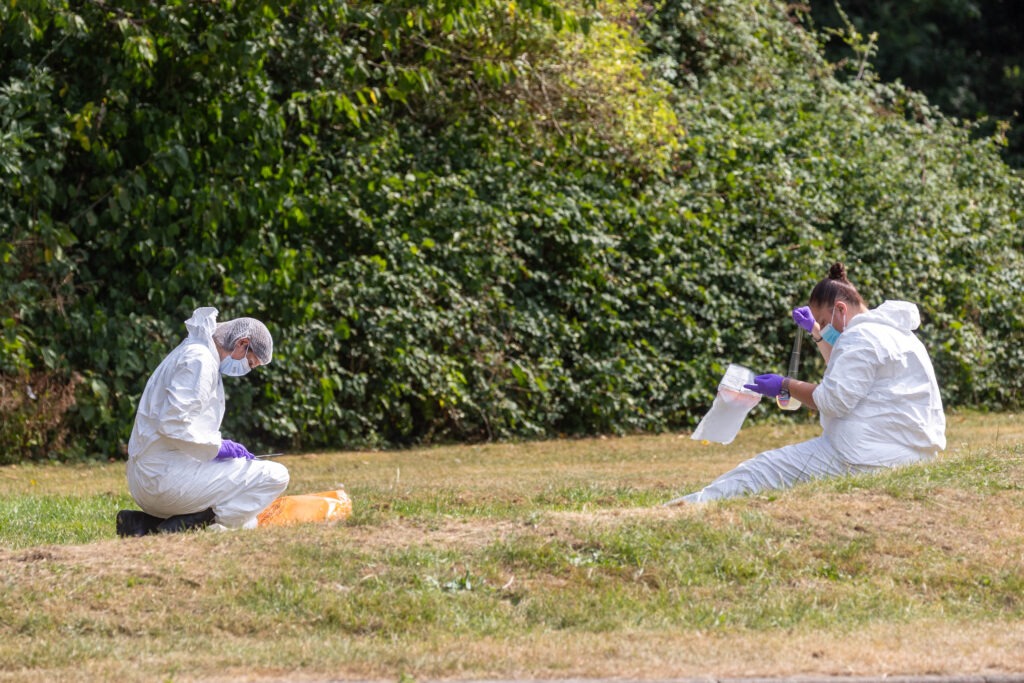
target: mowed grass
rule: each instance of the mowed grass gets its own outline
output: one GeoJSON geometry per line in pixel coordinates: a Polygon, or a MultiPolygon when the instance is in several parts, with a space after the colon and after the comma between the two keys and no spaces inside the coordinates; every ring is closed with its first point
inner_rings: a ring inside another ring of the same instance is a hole
{"type": "Polygon", "coordinates": [[[87,466],[20,466],[0,468],[0,680],[225,681],[367,679],[373,680],[590,677],[631,678],[833,675],[999,674],[1024,672],[1024,422],[1018,414],[949,414],[949,448],[937,462],[885,473],[817,482],[789,490],[695,507],[663,508],[658,504],[698,487],[760,450],[811,437],[819,431],[813,423],[748,426],[730,446],[693,442],[687,434],[436,448],[395,452],[313,453],[283,459],[292,473],[292,494],[345,485],[356,511],[348,523],[117,540],[113,522],[117,509],[130,506],[122,463],[87,466]]]}

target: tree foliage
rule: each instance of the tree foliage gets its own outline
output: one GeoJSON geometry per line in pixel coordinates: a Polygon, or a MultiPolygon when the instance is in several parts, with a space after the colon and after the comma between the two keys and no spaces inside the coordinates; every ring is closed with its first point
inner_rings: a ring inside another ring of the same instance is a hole
{"type": "Polygon", "coordinates": [[[1024,49],[1019,38],[1024,31],[1024,14],[1017,3],[1000,0],[918,0],[914,2],[866,0],[815,0],[810,3],[814,22],[828,39],[826,43],[827,54],[836,61],[850,59],[853,55],[846,37],[850,31],[873,37],[874,52],[872,65],[885,80],[900,80],[909,87],[922,92],[947,115],[971,121],[981,120],[980,131],[987,135],[1005,135],[1007,141],[1002,153],[1008,163],[1018,168],[1024,167],[1024,123],[1020,118],[1024,108],[1024,49]]]}
{"type": "Polygon", "coordinates": [[[770,0],[662,1],[654,5],[454,0],[431,2],[71,2],[67,0],[22,0],[0,9],[0,226],[0,321],[4,459],[120,456],[148,373],[183,334],[182,321],[199,305],[216,305],[223,319],[247,314],[266,320],[276,339],[275,362],[242,381],[230,381],[225,434],[247,442],[298,449],[686,428],[700,418],[727,363],[781,371],[794,329],[789,317],[833,259],[843,258],[868,297],[917,300],[948,403],[1010,408],[1020,404],[1021,335],[1021,185],[999,160],[996,142],[946,118],[921,97],[866,73],[844,78],[785,6],[770,0]]]}

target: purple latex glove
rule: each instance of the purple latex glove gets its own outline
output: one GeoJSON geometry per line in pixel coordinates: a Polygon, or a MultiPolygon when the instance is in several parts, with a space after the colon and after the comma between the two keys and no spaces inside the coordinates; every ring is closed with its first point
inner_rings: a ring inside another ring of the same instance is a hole
{"type": "Polygon", "coordinates": [[[753,384],[745,384],[744,387],[750,390],[769,397],[776,397],[780,395],[784,376],[776,374],[766,374],[756,376],[753,384]]]}
{"type": "Polygon", "coordinates": [[[815,324],[815,321],[808,306],[793,309],[792,315],[795,322],[803,329],[809,333],[811,333],[815,324]]]}
{"type": "Polygon", "coordinates": [[[224,439],[221,445],[218,453],[215,459],[222,460],[241,458],[249,460],[254,459],[254,455],[242,445],[236,442],[230,440],[224,439]]]}

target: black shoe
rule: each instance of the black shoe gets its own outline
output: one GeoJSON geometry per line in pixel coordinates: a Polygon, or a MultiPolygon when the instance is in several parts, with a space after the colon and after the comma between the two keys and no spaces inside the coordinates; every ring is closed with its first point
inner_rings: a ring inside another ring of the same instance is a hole
{"type": "Polygon", "coordinates": [[[155,532],[160,524],[165,520],[146,513],[142,511],[132,510],[120,510],[116,516],[116,532],[119,537],[140,537],[155,532]]]}
{"type": "Polygon", "coordinates": [[[156,529],[157,531],[163,533],[176,533],[194,529],[203,529],[215,520],[215,516],[211,508],[199,512],[173,516],[160,522],[156,529]]]}

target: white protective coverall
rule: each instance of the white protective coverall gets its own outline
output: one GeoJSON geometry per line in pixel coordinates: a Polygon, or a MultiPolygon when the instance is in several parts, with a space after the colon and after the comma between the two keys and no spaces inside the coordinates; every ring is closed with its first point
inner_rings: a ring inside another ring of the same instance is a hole
{"type": "Polygon", "coordinates": [[[186,324],[188,337],[162,361],[148,381],[140,401],[128,448],[127,478],[130,493],[144,512],[161,518],[213,509],[217,523],[229,528],[256,527],[256,516],[286,490],[289,480],[287,468],[277,462],[242,459],[215,460],[222,441],[220,426],[225,410],[225,393],[219,368],[220,360],[212,335],[216,327],[217,310],[211,307],[197,308],[186,324]]]}
{"type": "Polygon", "coordinates": [[[702,490],[683,497],[685,502],[702,502],[770,489],[782,489],[810,479],[872,471],[931,459],[946,446],[945,419],[939,390],[928,352],[913,332],[921,324],[917,305],[902,301],[887,301],[880,306],[852,318],[834,346],[823,378],[812,394],[819,412],[823,435],[804,442],[761,453],[723,475],[702,490]]]}

